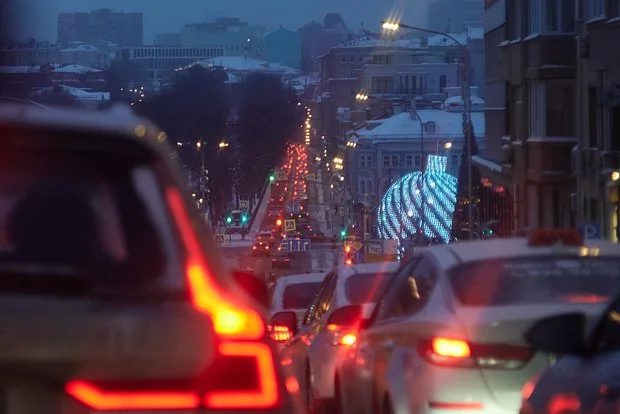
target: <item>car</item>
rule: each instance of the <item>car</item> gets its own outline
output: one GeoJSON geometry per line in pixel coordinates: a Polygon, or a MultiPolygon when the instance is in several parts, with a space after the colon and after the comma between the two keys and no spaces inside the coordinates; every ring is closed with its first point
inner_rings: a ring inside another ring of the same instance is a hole
{"type": "MultiPolygon", "coordinates": [[[[320,273],[311,273],[281,276],[275,283],[271,299],[272,306],[271,311],[272,316],[284,311],[293,312],[296,316],[297,323],[301,321],[315,297],[319,287],[326,276],[325,272],[320,273]]],[[[281,325],[270,323],[270,330],[272,334],[272,339],[279,343],[285,343],[293,334],[286,325],[281,325]]]]}
{"type": "Polygon", "coordinates": [[[203,218],[199,216],[184,176],[171,155],[171,147],[162,131],[124,108],[96,111],[59,109],[51,111],[34,106],[0,104],[0,227],[0,294],[4,311],[0,317],[3,374],[0,378],[2,412],[9,414],[25,412],[72,413],[112,412],[116,413],[243,412],[286,413],[299,411],[300,405],[295,403],[295,385],[275,357],[277,351],[268,334],[265,318],[268,310],[261,294],[251,295],[252,290],[265,288],[258,279],[250,281],[240,272],[231,273],[222,265],[217,248],[203,218]]]}
{"type": "Polygon", "coordinates": [[[399,262],[385,262],[381,263],[363,264],[349,266],[341,265],[327,273],[323,282],[300,324],[297,324],[297,315],[290,311],[282,311],[273,315],[269,324],[286,327],[294,336],[281,348],[281,360],[291,367],[299,381],[302,391],[306,396],[306,402],[310,412],[330,413],[335,411],[335,386],[337,362],[348,352],[348,347],[355,343],[359,330],[356,321],[369,317],[385,286],[389,284],[399,266],[399,262]],[[359,306],[353,320],[346,309],[354,305],[359,306]]]}
{"type": "Polygon", "coordinates": [[[275,246],[275,242],[276,242],[275,238],[271,231],[261,231],[258,235],[256,240],[261,242],[266,243],[272,248],[275,246]]]}
{"type": "Polygon", "coordinates": [[[272,264],[272,268],[290,268],[291,264],[290,263],[291,259],[290,256],[287,251],[277,251],[272,259],[271,258],[272,264]]]}
{"type": "Polygon", "coordinates": [[[269,243],[261,241],[256,241],[252,246],[252,255],[256,257],[261,256],[269,256],[270,254],[270,247],[269,243]]]}
{"type": "Polygon", "coordinates": [[[534,350],[526,341],[525,332],[539,319],[565,312],[598,314],[609,299],[609,295],[618,289],[620,251],[614,243],[596,241],[584,242],[576,229],[541,229],[531,233],[529,237],[461,242],[425,248],[399,270],[393,283],[380,300],[354,345],[338,365],[338,405],[343,413],[367,414],[373,410],[439,413],[457,407],[462,411],[493,413],[516,413],[521,405],[522,386],[549,366],[552,355],[534,350]]]}

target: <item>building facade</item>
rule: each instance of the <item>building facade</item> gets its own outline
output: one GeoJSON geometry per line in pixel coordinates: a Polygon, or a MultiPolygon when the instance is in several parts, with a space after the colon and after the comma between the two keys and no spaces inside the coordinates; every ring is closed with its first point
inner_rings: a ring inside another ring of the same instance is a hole
{"type": "Polygon", "coordinates": [[[67,45],[72,42],[84,42],[88,43],[99,42],[111,42],[119,46],[141,46],[144,44],[143,33],[143,13],[124,13],[114,12],[109,9],[100,9],[89,12],[63,13],[59,14],[57,18],[58,26],[58,43],[62,45],[67,45]]]}
{"type": "Polygon", "coordinates": [[[430,29],[442,32],[452,33],[457,32],[465,32],[471,27],[483,27],[484,17],[484,0],[435,0],[430,3],[428,19],[430,29]]]}
{"type": "Polygon", "coordinates": [[[277,29],[254,37],[251,41],[250,56],[270,62],[278,63],[293,68],[297,69],[301,68],[301,38],[298,31],[291,31],[281,26],[277,29]]]}

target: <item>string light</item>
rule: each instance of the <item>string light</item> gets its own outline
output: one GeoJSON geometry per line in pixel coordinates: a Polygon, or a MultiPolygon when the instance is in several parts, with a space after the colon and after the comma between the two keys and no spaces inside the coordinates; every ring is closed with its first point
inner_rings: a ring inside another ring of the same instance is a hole
{"type": "Polygon", "coordinates": [[[405,175],[391,185],[385,194],[378,209],[379,238],[401,240],[422,232],[429,238],[437,238],[448,244],[450,237],[450,233],[452,225],[452,218],[456,202],[457,186],[458,179],[446,172],[447,158],[435,155],[429,155],[427,163],[427,168],[424,174],[418,171],[405,175]]]}

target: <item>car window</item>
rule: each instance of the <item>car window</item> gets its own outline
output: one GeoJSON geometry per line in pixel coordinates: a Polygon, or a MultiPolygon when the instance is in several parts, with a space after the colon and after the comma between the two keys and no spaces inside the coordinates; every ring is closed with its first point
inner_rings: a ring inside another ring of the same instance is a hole
{"type": "Polygon", "coordinates": [[[348,302],[355,305],[369,303],[375,303],[379,295],[384,289],[391,279],[393,273],[367,273],[363,274],[357,274],[347,278],[344,283],[344,288],[345,296],[348,302]]]}
{"type": "Polygon", "coordinates": [[[314,298],[320,285],[320,282],[310,282],[306,283],[298,283],[287,285],[284,290],[282,298],[282,309],[305,309],[311,305],[314,298]]]}
{"type": "Polygon", "coordinates": [[[378,302],[371,317],[371,321],[380,321],[386,318],[393,302],[399,293],[410,274],[413,268],[419,260],[419,258],[414,258],[402,266],[396,273],[395,277],[393,278],[378,302]]]}
{"type": "MultiPolygon", "coordinates": [[[[11,278],[64,276],[68,278],[88,277],[88,282],[121,293],[130,288],[141,290],[163,285],[177,289],[184,288],[178,250],[160,184],[148,157],[139,151],[135,153],[98,149],[88,150],[62,146],[21,148],[5,142],[0,147],[0,294],[11,292],[11,278]]],[[[59,281],[52,290],[60,287],[63,283],[59,281]]]]}
{"type": "Polygon", "coordinates": [[[332,308],[334,295],[338,282],[338,276],[335,272],[332,278],[331,278],[324,291],[319,302],[316,310],[315,319],[320,319],[332,308]]]}
{"type": "Polygon", "coordinates": [[[594,333],[593,343],[594,349],[598,352],[605,352],[619,350],[620,348],[620,299],[616,299],[610,306],[599,322],[594,333]]]}
{"type": "Polygon", "coordinates": [[[596,256],[536,256],[532,257],[505,258],[472,262],[453,267],[448,273],[448,278],[455,296],[462,306],[499,306],[523,304],[562,303],[590,303],[605,302],[609,300],[609,295],[617,291],[620,281],[620,259],[596,256]]]}
{"type": "Polygon", "coordinates": [[[316,315],[319,304],[322,298],[326,288],[334,276],[334,272],[330,272],[325,278],[318,289],[313,301],[312,302],[305,315],[303,321],[303,325],[308,325],[312,321],[316,319],[316,315]]]}

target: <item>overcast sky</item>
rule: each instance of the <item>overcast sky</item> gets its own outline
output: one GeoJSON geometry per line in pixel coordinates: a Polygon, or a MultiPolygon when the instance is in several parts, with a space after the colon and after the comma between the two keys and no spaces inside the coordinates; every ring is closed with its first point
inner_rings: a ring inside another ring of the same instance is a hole
{"type": "Polygon", "coordinates": [[[390,16],[402,16],[402,20],[410,24],[425,25],[427,18],[427,3],[433,0],[225,0],[33,0],[0,0],[5,6],[9,6],[9,13],[3,13],[1,24],[10,26],[14,36],[21,39],[32,38],[55,42],[57,38],[57,14],[64,12],[87,11],[99,8],[110,8],[116,11],[134,12],[139,11],[144,13],[145,42],[150,43],[157,33],[177,32],[184,24],[210,21],[217,17],[238,17],[251,23],[263,24],[270,28],[277,28],[280,24],[291,29],[295,29],[313,20],[320,22],[328,11],[341,13],[348,27],[354,29],[359,29],[362,21],[369,30],[378,31],[380,27],[379,21],[390,16]]]}

